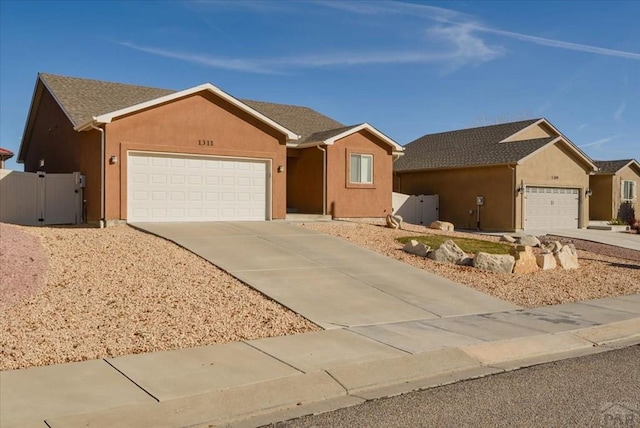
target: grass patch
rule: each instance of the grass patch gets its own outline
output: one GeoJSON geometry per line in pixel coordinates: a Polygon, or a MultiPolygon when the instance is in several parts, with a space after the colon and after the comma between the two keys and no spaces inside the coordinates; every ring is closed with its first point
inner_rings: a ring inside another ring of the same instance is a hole
{"type": "Polygon", "coordinates": [[[429,236],[416,236],[400,237],[396,240],[403,244],[404,244],[413,239],[431,247],[433,249],[437,249],[445,240],[452,240],[466,253],[474,254],[478,252],[483,252],[493,254],[509,254],[511,246],[507,244],[497,242],[480,240],[465,238],[460,238],[443,235],[431,235],[429,236]]]}

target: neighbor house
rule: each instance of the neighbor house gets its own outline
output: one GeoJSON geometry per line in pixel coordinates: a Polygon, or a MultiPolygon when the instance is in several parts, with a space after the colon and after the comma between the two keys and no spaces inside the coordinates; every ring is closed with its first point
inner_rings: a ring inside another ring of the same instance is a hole
{"type": "Polygon", "coordinates": [[[89,222],[114,222],[250,220],[284,219],[288,212],[325,214],[341,218],[387,216],[392,208],[392,163],[403,151],[402,147],[367,123],[346,126],[309,108],[237,99],[209,83],[177,91],[40,73],[37,78],[18,158],[26,170],[52,173],[81,172],[84,176],[86,217],[89,222]]]}
{"type": "Polygon", "coordinates": [[[597,171],[593,161],[545,119],[532,119],[515,122],[427,135],[405,145],[405,155],[394,164],[394,190],[406,194],[439,194],[439,218],[454,223],[455,227],[488,230],[511,231],[527,229],[578,228],[587,227],[589,218],[589,175],[597,171]]]}
{"type": "Polygon", "coordinates": [[[0,148],[0,169],[4,169],[5,167],[5,161],[13,157],[14,153],[8,149],[0,148]]]}
{"type": "Polygon", "coordinates": [[[634,217],[637,204],[637,186],[640,181],[640,165],[635,159],[625,159],[627,160],[594,161],[599,169],[596,174],[590,177],[590,187],[593,193],[590,199],[590,219],[600,221],[616,219],[627,221],[634,217]]]}

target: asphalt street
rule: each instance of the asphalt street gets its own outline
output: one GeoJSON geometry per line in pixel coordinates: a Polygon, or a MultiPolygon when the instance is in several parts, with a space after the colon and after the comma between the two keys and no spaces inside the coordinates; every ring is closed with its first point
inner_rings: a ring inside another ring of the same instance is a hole
{"type": "Polygon", "coordinates": [[[353,407],[314,416],[310,416],[272,425],[279,428],[310,427],[488,427],[582,427],[586,426],[627,428],[640,426],[640,345],[628,348],[535,366],[528,368],[389,398],[372,401],[353,407]]]}

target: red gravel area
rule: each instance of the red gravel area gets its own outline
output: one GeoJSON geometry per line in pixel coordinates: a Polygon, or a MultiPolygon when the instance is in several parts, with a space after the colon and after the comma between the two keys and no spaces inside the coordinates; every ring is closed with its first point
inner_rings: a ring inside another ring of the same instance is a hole
{"type": "Polygon", "coordinates": [[[28,234],[16,227],[0,223],[0,308],[4,308],[26,298],[41,289],[45,282],[47,259],[40,238],[28,234]]]}

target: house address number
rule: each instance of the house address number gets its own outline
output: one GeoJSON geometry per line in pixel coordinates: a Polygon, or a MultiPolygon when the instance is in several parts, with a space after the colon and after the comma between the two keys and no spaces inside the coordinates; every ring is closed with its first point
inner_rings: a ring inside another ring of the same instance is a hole
{"type": "Polygon", "coordinates": [[[214,144],[213,140],[198,140],[198,145],[201,146],[213,146],[214,144]]]}

